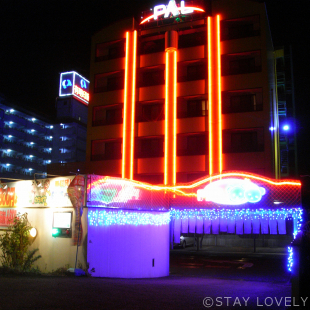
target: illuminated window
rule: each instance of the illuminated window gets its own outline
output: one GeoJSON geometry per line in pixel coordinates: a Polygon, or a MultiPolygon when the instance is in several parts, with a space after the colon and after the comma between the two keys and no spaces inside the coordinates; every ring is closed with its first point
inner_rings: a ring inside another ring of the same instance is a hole
{"type": "Polygon", "coordinates": [[[177,117],[180,118],[207,116],[206,103],[206,99],[194,99],[178,98],[177,117]]]}
{"type": "Polygon", "coordinates": [[[253,128],[249,129],[241,129],[223,130],[223,153],[233,153],[254,152],[260,152],[264,151],[264,133],[263,128],[253,128]]]}
{"type": "Polygon", "coordinates": [[[259,72],[261,71],[261,56],[260,51],[255,51],[251,52],[248,52],[222,55],[222,75],[226,75],[243,74],[259,72]]]}
{"type": "Polygon", "coordinates": [[[123,122],[122,111],[122,104],[117,104],[119,105],[105,106],[98,106],[93,108],[93,117],[92,126],[110,125],[113,124],[120,124],[123,122]]]}
{"type": "Polygon", "coordinates": [[[237,113],[257,111],[262,111],[263,109],[262,93],[262,89],[250,89],[248,90],[230,91],[222,93],[222,111],[225,115],[225,113],[237,113]]]}
{"type": "Polygon", "coordinates": [[[94,161],[102,160],[115,159],[120,159],[122,158],[121,147],[122,143],[120,139],[116,139],[114,140],[93,140],[92,142],[91,155],[91,160],[94,161]]]}
{"type": "Polygon", "coordinates": [[[136,121],[139,122],[143,122],[156,121],[163,120],[165,116],[164,113],[164,102],[162,101],[153,101],[151,102],[142,102],[137,105],[136,117],[136,121]]]}
{"type": "Polygon", "coordinates": [[[260,35],[260,22],[259,17],[260,16],[256,15],[254,16],[244,17],[236,19],[226,20],[221,21],[221,40],[226,40],[243,38],[248,37],[256,36],[260,35]]]}
{"type": "Polygon", "coordinates": [[[107,74],[99,74],[95,75],[95,81],[94,92],[96,93],[110,91],[123,89],[124,87],[124,72],[122,71],[118,71],[120,72],[115,72],[107,74]]]}
{"type": "Polygon", "coordinates": [[[153,68],[144,68],[140,70],[139,79],[139,87],[145,87],[150,86],[161,85],[165,84],[164,67],[157,67],[153,68]]]}
{"type": "Polygon", "coordinates": [[[201,155],[208,154],[208,150],[207,135],[204,133],[197,133],[193,134],[178,134],[177,139],[177,156],[182,156],[201,155]]]}
{"type": "Polygon", "coordinates": [[[101,43],[96,45],[96,50],[95,61],[101,61],[118,58],[125,57],[125,40],[117,40],[119,41],[115,41],[106,43],[101,43]]]}
{"type": "Polygon", "coordinates": [[[144,158],[159,157],[163,157],[164,155],[164,147],[163,149],[164,143],[164,137],[149,137],[147,138],[138,138],[136,141],[135,154],[137,158],[144,158]]]}

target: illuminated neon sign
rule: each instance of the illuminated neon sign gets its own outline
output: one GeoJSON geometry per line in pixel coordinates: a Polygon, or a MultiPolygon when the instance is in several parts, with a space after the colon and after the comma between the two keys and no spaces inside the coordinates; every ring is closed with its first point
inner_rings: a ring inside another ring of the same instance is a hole
{"type": "Polygon", "coordinates": [[[193,13],[194,11],[203,12],[204,12],[204,10],[200,8],[194,7],[186,7],[185,5],[185,1],[180,1],[180,6],[177,6],[175,0],[170,0],[167,6],[163,4],[155,6],[153,10],[154,14],[142,20],[140,24],[144,24],[144,23],[153,19],[153,20],[157,20],[159,16],[164,15],[163,17],[166,18],[170,17],[171,15],[174,16],[184,15],[193,13]]]}
{"type": "Polygon", "coordinates": [[[106,179],[101,182],[97,183],[97,186],[92,188],[91,193],[91,200],[101,202],[99,203],[103,205],[107,205],[113,203],[125,203],[131,200],[140,200],[140,190],[133,185],[135,184],[129,181],[125,180],[106,179]]]}
{"type": "Polygon", "coordinates": [[[204,189],[197,189],[197,201],[211,201],[219,204],[232,205],[237,205],[244,204],[248,202],[253,203],[259,202],[262,198],[263,195],[265,195],[266,191],[264,187],[261,187],[252,182],[248,179],[228,178],[230,179],[221,179],[206,185],[204,189]]]}
{"type": "Polygon", "coordinates": [[[89,103],[89,81],[77,73],[73,71],[69,72],[61,73],[60,80],[59,96],[70,96],[72,95],[76,97],[80,100],[87,104],[89,103]]]}

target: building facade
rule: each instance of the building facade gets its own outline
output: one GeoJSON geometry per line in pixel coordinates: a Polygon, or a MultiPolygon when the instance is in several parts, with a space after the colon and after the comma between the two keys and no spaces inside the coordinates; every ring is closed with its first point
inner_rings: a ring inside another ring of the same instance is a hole
{"type": "Polygon", "coordinates": [[[133,19],[124,20],[106,27],[92,37],[91,80],[91,100],[89,109],[86,166],[89,173],[117,176],[154,183],[175,184],[195,180],[202,176],[234,170],[244,171],[277,178],[281,177],[280,164],[278,104],[276,93],[275,56],[264,3],[246,0],[199,1],[200,7],[182,1],[178,4],[174,1],[156,6],[152,12],[144,12],[140,21],[133,19]]]}
{"type": "Polygon", "coordinates": [[[47,120],[34,114],[29,111],[14,107],[3,98],[0,104],[0,137],[1,141],[0,145],[1,151],[0,159],[1,171],[1,179],[9,178],[10,179],[33,179],[34,173],[42,174],[46,173],[46,166],[51,163],[52,158],[53,138],[53,124],[47,120]]]}
{"type": "Polygon", "coordinates": [[[282,47],[275,50],[276,63],[277,87],[278,117],[279,115],[279,132],[280,154],[280,170],[281,176],[293,178],[298,176],[297,148],[296,133],[295,104],[294,79],[293,71],[292,52],[291,47],[282,47]]]}
{"type": "Polygon", "coordinates": [[[57,175],[65,175],[71,172],[83,172],[85,166],[87,117],[88,108],[86,104],[74,95],[69,95],[64,97],[58,97],[56,101],[57,116],[56,121],[45,119],[40,115],[36,115],[30,111],[14,106],[3,97],[0,103],[0,151],[1,179],[33,179],[33,174],[43,175],[47,173],[57,175]]]}

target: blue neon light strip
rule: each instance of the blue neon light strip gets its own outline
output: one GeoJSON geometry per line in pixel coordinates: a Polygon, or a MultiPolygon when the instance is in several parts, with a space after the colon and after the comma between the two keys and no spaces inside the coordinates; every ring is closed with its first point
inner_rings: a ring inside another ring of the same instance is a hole
{"type": "MultiPolygon", "coordinates": [[[[187,209],[181,210],[172,208],[170,213],[173,218],[180,219],[186,218],[197,217],[213,219],[221,218],[232,219],[243,217],[245,219],[253,220],[258,219],[269,219],[274,220],[281,219],[283,220],[290,217],[296,220],[301,221],[302,217],[302,208],[296,208],[288,209],[284,208],[278,209],[219,209],[187,209]]],[[[294,233],[300,231],[301,222],[296,222],[296,226],[294,228],[294,233]]]]}
{"type": "Polygon", "coordinates": [[[90,226],[98,226],[121,225],[136,225],[134,226],[143,225],[156,225],[156,226],[169,224],[170,220],[170,216],[169,212],[158,213],[148,212],[142,212],[117,210],[100,210],[90,210],[88,213],[88,222],[90,226]]]}

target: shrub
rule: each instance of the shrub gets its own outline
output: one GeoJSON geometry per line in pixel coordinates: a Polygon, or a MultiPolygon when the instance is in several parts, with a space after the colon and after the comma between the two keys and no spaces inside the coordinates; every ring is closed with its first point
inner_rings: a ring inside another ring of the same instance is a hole
{"type": "Polygon", "coordinates": [[[1,261],[3,267],[15,269],[23,271],[29,271],[32,267],[33,263],[41,257],[41,255],[35,256],[35,254],[39,249],[35,249],[31,251],[28,251],[29,246],[31,245],[34,239],[30,237],[30,233],[29,232],[32,227],[29,222],[27,217],[27,213],[21,214],[19,212],[8,229],[4,234],[0,236],[0,248],[2,251],[1,261]]]}

